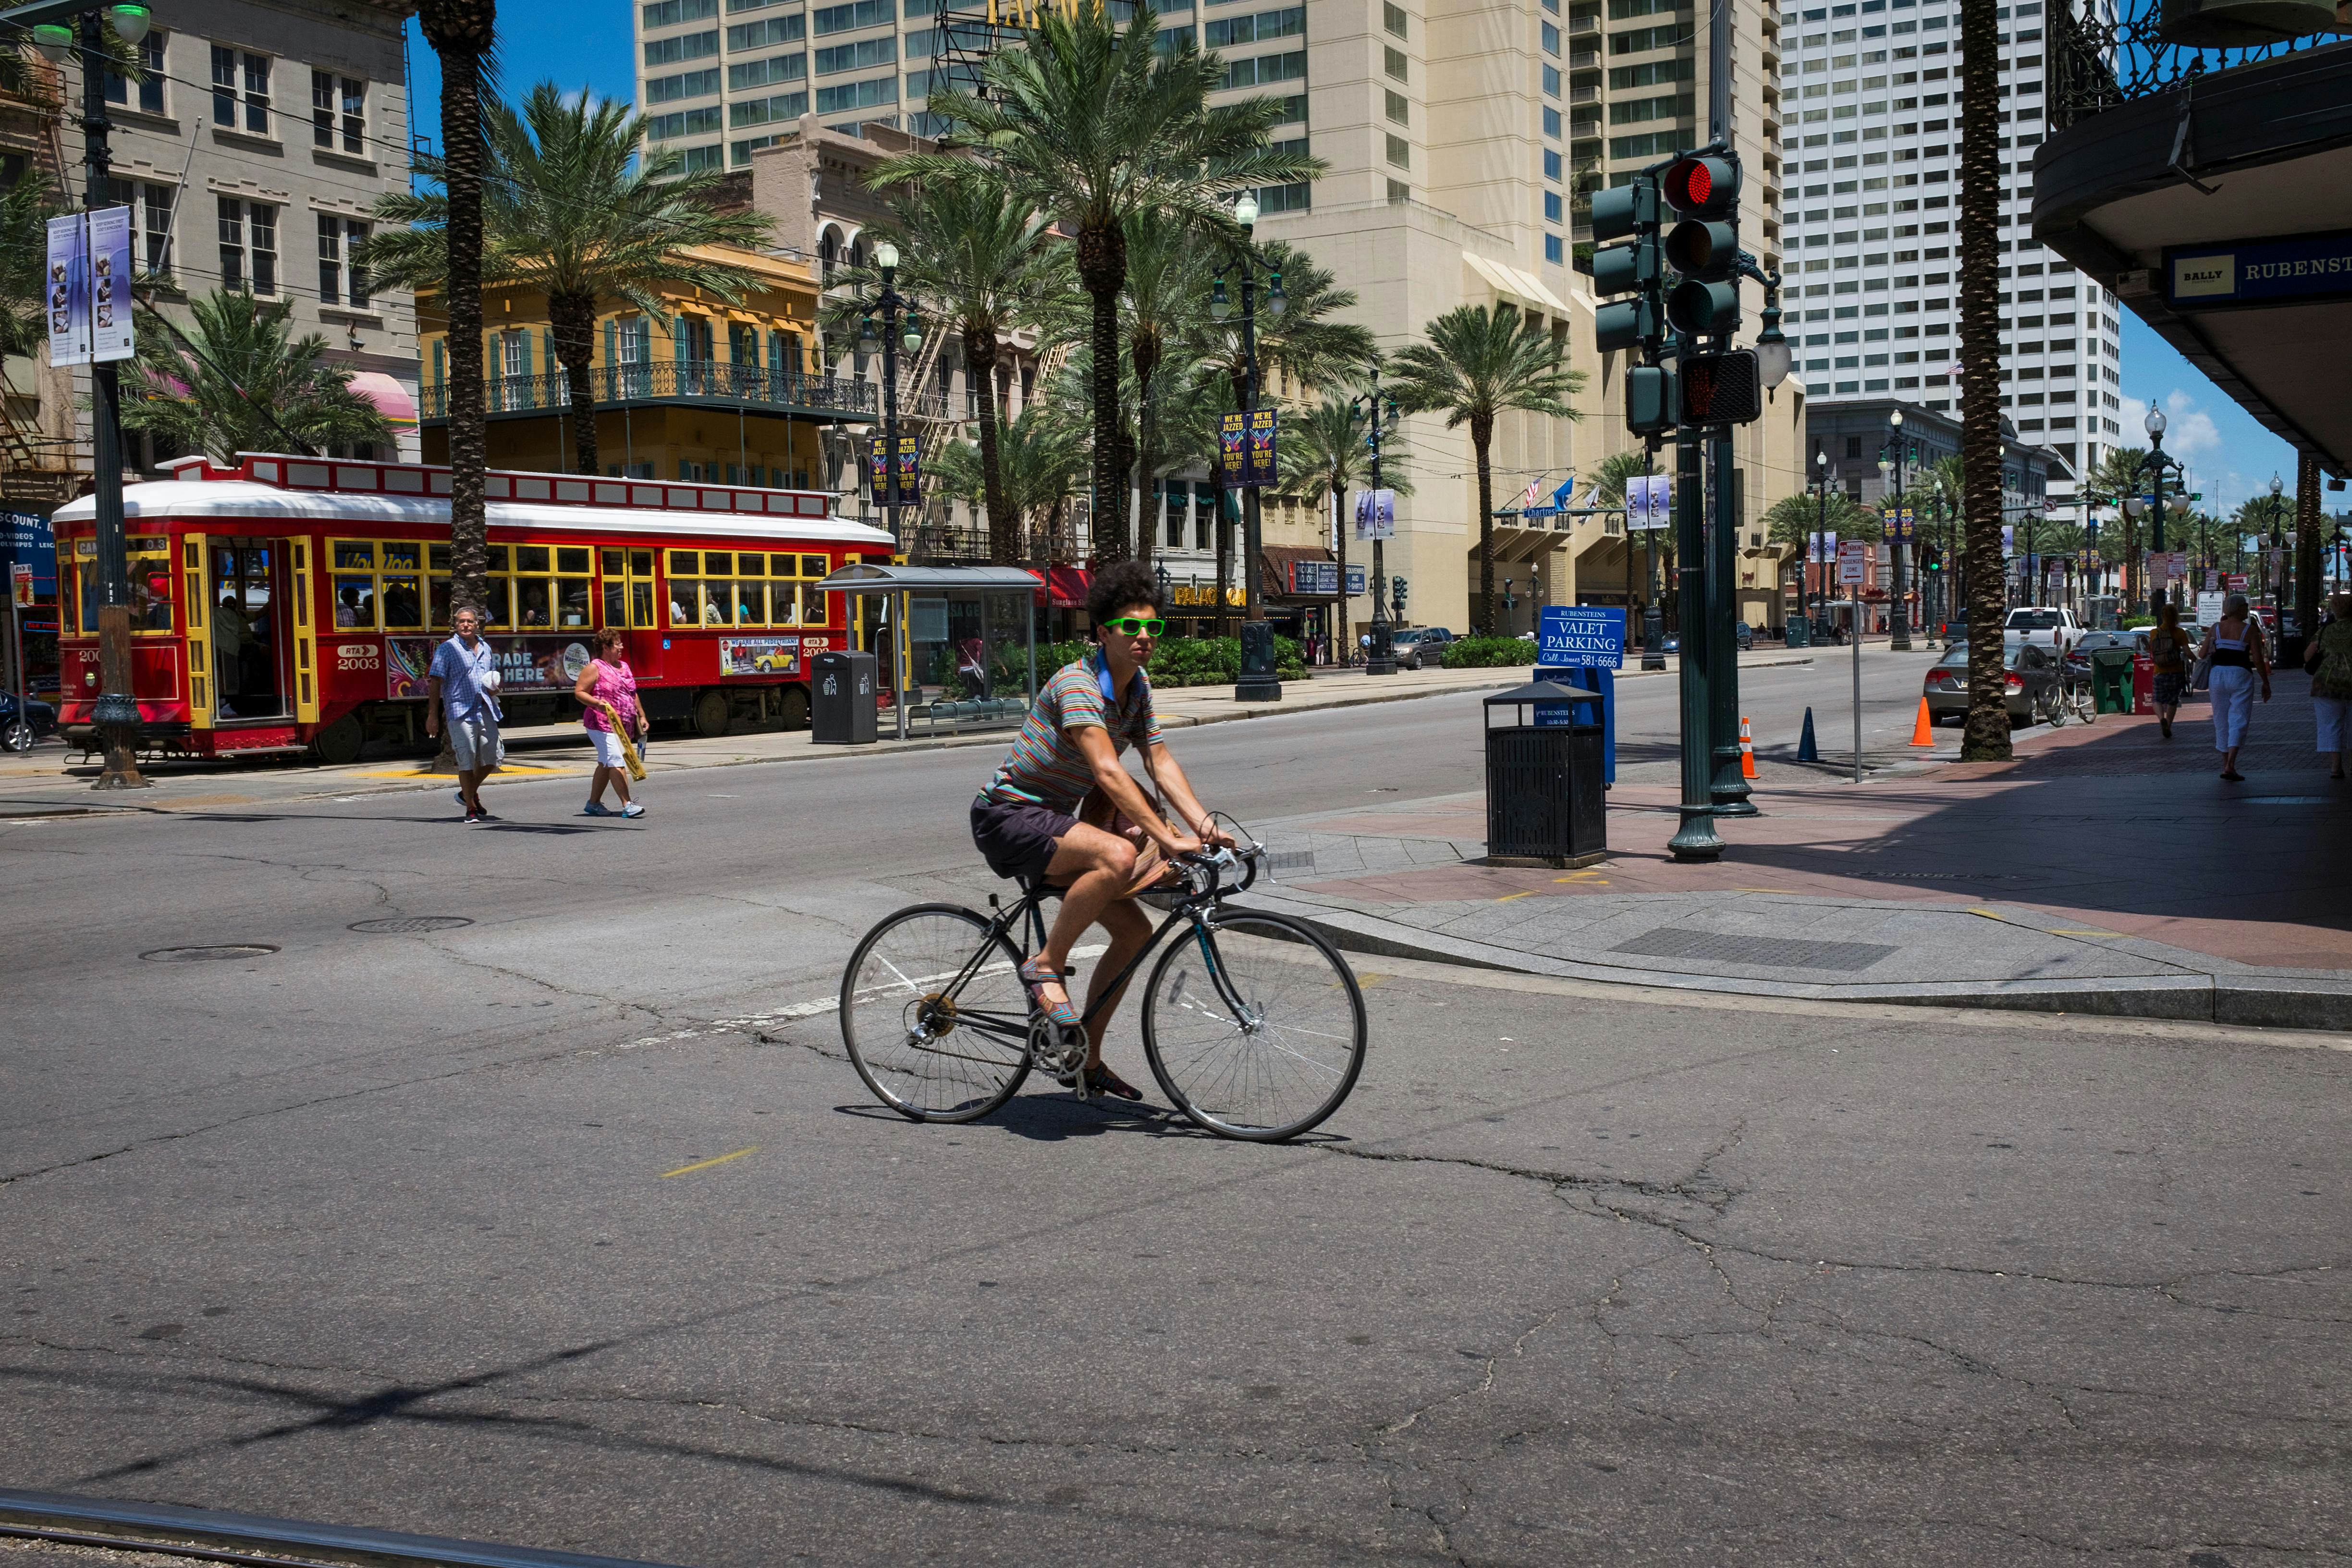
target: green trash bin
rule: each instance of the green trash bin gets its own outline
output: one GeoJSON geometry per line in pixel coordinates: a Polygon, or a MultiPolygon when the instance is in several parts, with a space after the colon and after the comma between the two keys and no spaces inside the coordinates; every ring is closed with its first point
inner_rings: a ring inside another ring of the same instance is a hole
{"type": "Polygon", "coordinates": [[[2128,647],[2106,647],[2095,650],[2091,656],[2095,711],[2099,713],[2129,713],[2132,710],[2132,672],[2135,656],[2128,647]]]}
{"type": "Polygon", "coordinates": [[[1784,627],[1786,647],[1791,648],[1811,647],[1811,642],[1810,623],[1805,616],[1788,618],[1784,627]]]}

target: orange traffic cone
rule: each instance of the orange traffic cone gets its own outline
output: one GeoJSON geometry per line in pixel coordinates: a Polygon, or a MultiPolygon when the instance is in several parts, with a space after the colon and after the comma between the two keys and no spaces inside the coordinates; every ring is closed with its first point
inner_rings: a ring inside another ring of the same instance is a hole
{"type": "Polygon", "coordinates": [[[1739,744],[1742,778],[1754,781],[1758,776],[1752,748],[1752,739],[1749,721],[1744,716],[1740,721],[1740,738],[1739,744]]]}
{"type": "Polygon", "coordinates": [[[1932,722],[1927,700],[1924,694],[1921,699],[1914,733],[1909,744],[1914,747],[1933,747],[1935,743],[1932,729],[1932,722]]]}

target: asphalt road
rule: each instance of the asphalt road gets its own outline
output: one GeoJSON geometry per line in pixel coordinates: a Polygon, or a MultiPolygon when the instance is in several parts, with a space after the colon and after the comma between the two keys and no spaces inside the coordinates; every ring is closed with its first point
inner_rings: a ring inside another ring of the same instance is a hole
{"type": "MultiPolygon", "coordinates": [[[[988,1123],[915,1128],[868,1103],[825,1016],[782,1016],[830,993],[847,946],[877,913],[917,897],[984,897],[961,817],[988,752],[950,752],[668,774],[637,824],[569,818],[575,782],[501,784],[502,827],[462,828],[444,794],[1,826],[11,1026],[0,1038],[0,1481],[693,1563],[1126,1561],[1589,1563],[2304,1563],[2352,1554],[2346,1420],[2347,1042],[2161,1025],[1703,1003],[1373,960],[1373,1059],[1355,1097],[1315,1140],[1260,1150],[1034,1089],[988,1123]],[[139,954],[213,942],[275,949],[250,959],[168,963],[139,954]],[[466,918],[449,931],[362,933],[355,922],[466,918]]],[[[1475,787],[1476,701],[1465,697],[1206,728],[1178,738],[1204,794],[1248,819],[1475,787]]],[[[1751,673],[1759,742],[1843,694],[1818,666],[1751,673]]],[[[1670,734],[1671,681],[1627,685],[1628,768],[1670,734]]],[[[1879,729],[1906,734],[1921,656],[1877,678],[1879,729]]],[[[1112,1057],[1141,1077],[1131,1032],[1112,1057]]]]}

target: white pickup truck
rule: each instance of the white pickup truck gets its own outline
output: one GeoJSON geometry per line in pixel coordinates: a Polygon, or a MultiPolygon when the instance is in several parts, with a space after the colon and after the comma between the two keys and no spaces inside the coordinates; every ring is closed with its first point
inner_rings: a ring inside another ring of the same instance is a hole
{"type": "Polygon", "coordinates": [[[2004,646],[2033,645],[2048,648],[2062,658],[2079,643],[2084,634],[2070,609],[2035,606],[2011,609],[2004,628],[2004,646]]]}

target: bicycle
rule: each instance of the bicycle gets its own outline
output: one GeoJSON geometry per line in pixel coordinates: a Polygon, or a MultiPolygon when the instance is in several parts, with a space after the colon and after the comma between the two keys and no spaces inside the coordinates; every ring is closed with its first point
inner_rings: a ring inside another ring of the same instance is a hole
{"type": "Polygon", "coordinates": [[[2048,721],[2053,727],[2061,727],[2070,720],[2089,725],[2096,719],[2095,700],[2091,670],[2087,661],[2079,661],[2062,656],[2059,680],[2049,705],[2048,721]]]}
{"type": "MultiPolygon", "coordinates": [[[[1157,951],[1139,1011],[1147,1062],[1168,1100],[1194,1124],[1218,1136],[1268,1143],[1294,1138],[1319,1124],[1348,1098],[1362,1068],[1368,1033],[1361,993],[1350,970],[1328,942],[1307,926],[1278,915],[1226,907],[1225,900],[1253,885],[1266,849],[1234,825],[1245,847],[1177,857],[1166,918],[1103,996],[1113,997],[1157,951]],[[1163,941],[1181,926],[1187,933],[1161,952],[1163,941]]],[[[1015,974],[1021,963],[1046,939],[1043,905],[1059,890],[1025,880],[1011,906],[991,894],[989,916],[957,904],[920,903],[887,915],[861,940],[845,971],[838,1005],[844,1044],[863,1082],[887,1106],[916,1122],[968,1122],[1006,1103],[1034,1068],[1085,1097],[1086,1029],[1100,1003],[1074,1028],[1054,1026],[1035,1006],[1015,974]]]]}

